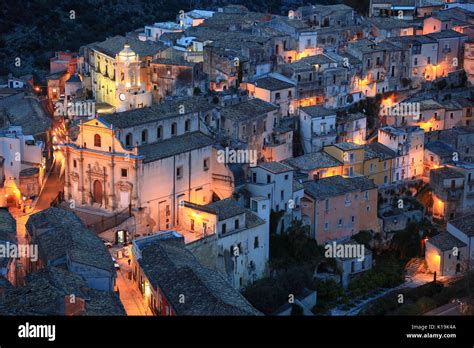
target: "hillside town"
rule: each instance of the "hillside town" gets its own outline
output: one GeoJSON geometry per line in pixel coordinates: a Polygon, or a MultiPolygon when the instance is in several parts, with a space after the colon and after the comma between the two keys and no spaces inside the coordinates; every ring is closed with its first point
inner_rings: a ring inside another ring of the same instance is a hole
{"type": "Polygon", "coordinates": [[[470,0],[371,0],[367,16],[344,4],[328,5],[312,4],[291,8],[286,15],[253,12],[241,4],[179,12],[167,22],[147,23],[133,31],[84,44],[77,52],[59,50],[49,59],[49,74],[16,76],[13,72],[0,78],[0,315],[109,316],[272,316],[439,315],[474,315],[474,239],[474,3],[470,0]]]}

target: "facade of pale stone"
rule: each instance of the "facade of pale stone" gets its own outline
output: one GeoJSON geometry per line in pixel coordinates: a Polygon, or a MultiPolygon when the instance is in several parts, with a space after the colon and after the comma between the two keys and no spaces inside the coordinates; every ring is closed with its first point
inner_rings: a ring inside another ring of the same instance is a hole
{"type": "Polygon", "coordinates": [[[168,229],[178,223],[177,209],[180,201],[185,200],[201,204],[210,203],[212,196],[212,179],[211,160],[213,139],[199,131],[199,113],[166,113],[161,109],[146,108],[97,118],[81,124],[78,137],[64,147],[66,168],[65,197],[72,206],[90,206],[100,208],[110,212],[118,212],[130,208],[137,212],[140,227],[137,232],[145,230],[168,229]]]}

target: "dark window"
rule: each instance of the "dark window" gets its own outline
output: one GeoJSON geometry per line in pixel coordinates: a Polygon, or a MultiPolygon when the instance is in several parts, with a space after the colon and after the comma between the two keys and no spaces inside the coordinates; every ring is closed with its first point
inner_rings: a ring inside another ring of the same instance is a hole
{"type": "Polygon", "coordinates": [[[239,229],[239,221],[237,218],[235,221],[235,228],[236,230],[239,229]]]}
{"type": "Polygon", "coordinates": [[[133,142],[133,137],[131,133],[128,133],[126,136],[126,146],[132,146],[133,142]]]}
{"type": "Polygon", "coordinates": [[[186,132],[190,131],[190,120],[186,120],[185,123],[185,130],[186,132]]]}
{"type": "Polygon", "coordinates": [[[148,141],[148,132],[147,130],[143,130],[142,133],[142,142],[145,143],[148,141]]]}
{"type": "Polygon", "coordinates": [[[77,168],[77,161],[75,160],[73,160],[73,167],[76,168],[77,168]]]}
{"type": "Polygon", "coordinates": [[[94,146],[97,147],[101,147],[101,139],[100,135],[96,134],[94,136],[94,146]]]}
{"type": "Polygon", "coordinates": [[[171,126],[171,135],[177,135],[177,124],[175,123],[174,122],[171,126]]]}
{"type": "Polygon", "coordinates": [[[126,169],[121,169],[121,176],[123,177],[127,177],[128,175],[128,170],[126,169]]]}
{"type": "Polygon", "coordinates": [[[162,138],[162,126],[159,126],[157,129],[157,138],[158,140],[162,138]]]}
{"type": "Polygon", "coordinates": [[[183,174],[182,171],[182,166],[178,167],[176,169],[176,175],[177,179],[181,179],[183,174]]]}
{"type": "Polygon", "coordinates": [[[222,224],[222,231],[221,229],[222,234],[225,234],[226,232],[226,224],[224,224],[226,223],[222,224]]]}
{"type": "Polygon", "coordinates": [[[254,249],[258,248],[259,246],[259,240],[257,235],[254,239],[254,249]]]}

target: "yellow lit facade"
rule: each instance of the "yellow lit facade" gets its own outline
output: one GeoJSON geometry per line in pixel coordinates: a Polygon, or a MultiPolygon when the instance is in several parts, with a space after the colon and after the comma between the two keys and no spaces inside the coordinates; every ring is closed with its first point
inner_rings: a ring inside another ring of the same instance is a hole
{"type": "Polygon", "coordinates": [[[363,167],[363,174],[375,182],[378,186],[391,183],[392,159],[382,160],[378,158],[373,158],[368,160],[364,160],[363,167]]]}
{"type": "Polygon", "coordinates": [[[335,158],[339,161],[343,163],[342,176],[353,176],[357,174],[363,174],[364,151],[363,147],[353,143],[346,143],[354,145],[352,149],[343,149],[337,144],[324,147],[324,151],[335,158]]]}

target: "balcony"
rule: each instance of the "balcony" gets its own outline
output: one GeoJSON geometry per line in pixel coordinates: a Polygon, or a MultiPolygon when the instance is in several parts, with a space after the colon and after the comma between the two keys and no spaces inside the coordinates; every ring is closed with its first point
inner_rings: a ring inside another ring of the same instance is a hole
{"type": "Polygon", "coordinates": [[[322,137],[335,136],[337,135],[337,131],[335,130],[336,129],[325,132],[320,132],[318,133],[314,132],[312,133],[312,137],[322,137]]]}

